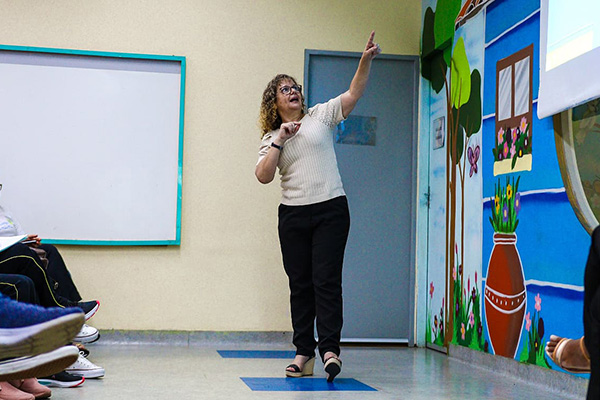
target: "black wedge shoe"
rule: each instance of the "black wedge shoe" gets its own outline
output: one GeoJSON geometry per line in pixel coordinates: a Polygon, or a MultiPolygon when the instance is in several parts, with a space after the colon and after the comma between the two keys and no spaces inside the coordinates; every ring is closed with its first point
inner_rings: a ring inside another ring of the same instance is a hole
{"type": "Polygon", "coordinates": [[[325,361],[324,366],[324,371],[326,372],[327,382],[333,382],[334,378],[341,372],[342,361],[336,356],[332,356],[325,361]]]}
{"type": "Polygon", "coordinates": [[[302,369],[296,364],[291,364],[286,367],[285,373],[287,377],[292,377],[297,378],[305,376],[311,376],[313,375],[315,360],[315,356],[311,356],[305,363],[302,369]],[[294,371],[287,370],[291,369],[294,371]]]}

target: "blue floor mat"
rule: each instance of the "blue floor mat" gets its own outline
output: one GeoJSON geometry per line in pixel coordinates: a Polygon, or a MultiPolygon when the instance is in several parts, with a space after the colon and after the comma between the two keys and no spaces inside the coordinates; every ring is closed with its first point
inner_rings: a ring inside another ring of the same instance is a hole
{"type": "Polygon", "coordinates": [[[255,378],[241,377],[242,381],[253,391],[377,391],[377,390],[354,379],[348,378],[340,378],[336,379],[331,383],[327,382],[325,378],[255,378]]]}
{"type": "Polygon", "coordinates": [[[221,355],[222,358],[255,358],[278,359],[293,359],[295,356],[295,351],[250,351],[228,350],[220,350],[216,351],[221,355]]]}

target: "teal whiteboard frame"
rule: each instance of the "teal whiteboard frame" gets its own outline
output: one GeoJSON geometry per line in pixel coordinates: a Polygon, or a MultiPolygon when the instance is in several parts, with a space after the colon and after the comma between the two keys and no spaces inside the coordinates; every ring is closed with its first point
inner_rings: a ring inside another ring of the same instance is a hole
{"type": "Polygon", "coordinates": [[[39,47],[0,45],[0,52],[5,51],[17,52],[42,53],[66,55],[100,57],[122,59],[162,61],[176,62],[180,64],[180,81],[178,157],[177,174],[177,188],[176,203],[177,205],[175,227],[175,240],[79,240],[47,239],[43,238],[43,243],[62,245],[89,245],[112,246],[154,246],[177,245],[181,244],[182,173],[183,167],[183,143],[185,100],[186,58],[183,56],[176,56],[145,54],[108,52],[39,47]]]}

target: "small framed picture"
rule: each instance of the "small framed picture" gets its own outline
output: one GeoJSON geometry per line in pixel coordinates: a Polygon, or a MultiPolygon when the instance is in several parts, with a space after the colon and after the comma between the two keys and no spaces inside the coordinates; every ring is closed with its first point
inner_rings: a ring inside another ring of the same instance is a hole
{"type": "Polygon", "coordinates": [[[433,121],[433,134],[434,132],[433,141],[433,149],[439,149],[444,147],[445,137],[445,117],[443,116],[438,118],[433,121]]]}

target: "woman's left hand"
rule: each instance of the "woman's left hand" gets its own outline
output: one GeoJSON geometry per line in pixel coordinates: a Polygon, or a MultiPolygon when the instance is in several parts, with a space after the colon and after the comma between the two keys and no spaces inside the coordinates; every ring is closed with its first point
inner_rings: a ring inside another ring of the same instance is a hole
{"type": "Polygon", "coordinates": [[[374,41],[375,31],[372,31],[369,38],[364,51],[363,53],[363,57],[367,57],[370,61],[371,60],[381,53],[381,49],[378,43],[374,43],[374,41]]]}
{"type": "Polygon", "coordinates": [[[26,241],[28,246],[33,247],[39,247],[41,243],[41,238],[36,234],[28,234],[26,239],[24,240],[26,241]]]}

